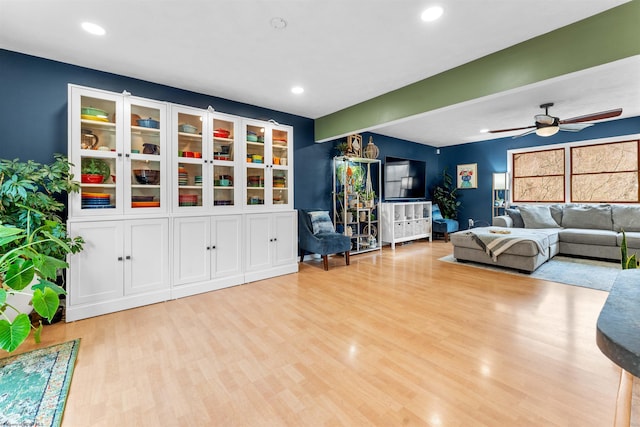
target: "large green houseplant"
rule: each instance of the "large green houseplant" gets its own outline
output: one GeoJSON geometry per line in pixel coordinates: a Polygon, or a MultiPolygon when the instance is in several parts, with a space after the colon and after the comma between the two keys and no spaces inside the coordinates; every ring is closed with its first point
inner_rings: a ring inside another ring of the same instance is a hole
{"type": "Polygon", "coordinates": [[[433,202],[437,204],[443,217],[449,219],[457,219],[457,211],[461,204],[461,202],[457,200],[457,189],[455,185],[453,177],[448,172],[446,168],[444,168],[442,174],[441,182],[432,188],[431,193],[433,202]]]}
{"type": "MultiPolygon", "coordinates": [[[[17,160],[0,160],[0,348],[10,352],[16,349],[27,337],[32,328],[27,311],[11,303],[11,297],[21,294],[29,295],[33,309],[50,323],[59,305],[59,296],[65,291],[54,283],[58,270],[67,267],[66,258],[68,254],[80,252],[84,243],[81,237],[72,238],[68,236],[66,226],[61,217],[65,207],[60,200],[69,192],[78,192],[79,184],[73,181],[73,176],[70,172],[71,165],[63,155],[56,155],[53,164],[41,164],[33,161],[21,162],[17,160]]],[[[35,338],[38,343],[42,324],[35,328],[35,338]]]]}

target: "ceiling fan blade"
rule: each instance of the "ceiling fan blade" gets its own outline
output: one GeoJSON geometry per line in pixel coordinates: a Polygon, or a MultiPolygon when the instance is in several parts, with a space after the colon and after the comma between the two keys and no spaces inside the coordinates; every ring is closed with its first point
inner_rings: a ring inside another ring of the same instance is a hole
{"type": "Polygon", "coordinates": [[[612,110],[604,111],[585,115],[559,121],[560,124],[575,123],[583,122],[587,121],[600,120],[619,116],[622,112],[622,108],[612,110]]]}
{"type": "Polygon", "coordinates": [[[573,123],[569,124],[560,124],[559,127],[561,131],[565,131],[576,132],[580,131],[583,129],[595,125],[592,123],[573,123]]]}
{"type": "MultiPolygon", "coordinates": [[[[513,136],[512,139],[518,138],[529,134],[535,133],[537,130],[538,129],[534,129],[530,130],[521,134],[513,136]]],[[[533,127],[535,127],[534,125],[533,127]]]]}
{"type": "Polygon", "coordinates": [[[491,130],[487,132],[491,133],[496,133],[514,131],[528,129],[534,128],[537,126],[534,125],[530,126],[522,127],[505,129],[495,130],[491,130]]]}

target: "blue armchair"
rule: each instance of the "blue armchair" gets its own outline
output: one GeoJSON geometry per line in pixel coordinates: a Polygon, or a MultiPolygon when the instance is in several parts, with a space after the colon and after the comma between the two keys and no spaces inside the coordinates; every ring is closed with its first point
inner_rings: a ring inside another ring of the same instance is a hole
{"type": "Polygon", "coordinates": [[[350,264],[349,252],[351,248],[351,240],[349,237],[334,231],[330,219],[328,221],[330,230],[323,230],[314,234],[312,222],[309,212],[321,212],[321,209],[298,209],[299,222],[298,220],[299,231],[298,235],[299,239],[299,244],[300,262],[304,262],[304,257],[306,253],[316,253],[322,256],[325,271],[328,271],[328,254],[344,253],[346,265],[350,264]]]}
{"type": "Polygon", "coordinates": [[[434,204],[432,207],[432,229],[434,233],[443,234],[445,242],[449,242],[449,233],[451,233],[459,230],[459,224],[457,220],[451,219],[447,219],[443,218],[438,205],[434,204]]]}

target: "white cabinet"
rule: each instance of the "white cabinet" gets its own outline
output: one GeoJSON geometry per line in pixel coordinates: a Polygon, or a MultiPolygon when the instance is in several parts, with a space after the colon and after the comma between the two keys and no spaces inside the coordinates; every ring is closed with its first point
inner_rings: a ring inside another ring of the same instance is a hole
{"type": "Polygon", "coordinates": [[[167,219],[140,219],[129,220],[73,222],[69,224],[69,231],[72,236],[82,236],[86,242],[84,251],[70,257],[67,310],[66,319],[71,321],[170,299],[169,276],[168,240],[169,236],[167,219]]]}
{"type": "Polygon", "coordinates": [[[81,253],[70,256],[67,320],[75,320],[298,271],[296,256],[297,242],[297,217],[293,207],[293,128],[268,121],[253,120],[214,111],[135,97],[128,94],[68,85],[68,152],[75,176],[82,179],[81,192],[70,194],[68,229],[75,236],[82,236],[87,242],[81,253]],[[84,176],[89,169],[98,177],[84,176]]]}
{"type": "Polygon", "coordinates": [[[246,180],[244,198],[245,207],[252,210],[263,210],[269,208],[288,210],[293,209],[293,185],[292,181],[293,161],[293,128],[289,126],[276,125],[269,122],[253,120],[243,120],[243,131],[244,151],[246,158],[244,175],[246,180]]]}
{"type": "Polygon", "coordinates": [[[175,218],[173,230],[174,235],[173,246],[173,255],[174,267],[172,297],[176,298],[244,283],[241,252],[242,246],[242,215],[225,215],[221,216],[204,216],[175,218]]]}
{"type": "Polygon", "coordinates": [[[292,273],[298,271],[297,258],[297,212],[284,212],[253,214],[246,215],[245,232],[245,278],[247,282],[258,280],[277,275],[292,273]]]}
{"type": "Polygon", "coordinates": [[[382,239],[383,243],[390,243],[393,249],[395,249],[395,244],[408,241],[425,238],[432,240],[432,218],[431,210],[432,204],[429,200],[425,202],[414,202],[382,203],[382,239]]]}
{"type": "Polygon", "coordinates": [[[70,217],[80,217],[132,214],[154,214],[168,211],[168,169],[166,160],[168,123],[166,103],[93,89],[69,85],[69,158],[74,165],[72,173],[81,180],[81,192],[69,195],[70,217]]]}

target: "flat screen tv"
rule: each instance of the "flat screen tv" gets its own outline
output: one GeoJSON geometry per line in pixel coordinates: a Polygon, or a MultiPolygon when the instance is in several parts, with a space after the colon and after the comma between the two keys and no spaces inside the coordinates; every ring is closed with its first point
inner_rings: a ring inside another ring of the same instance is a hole
{"type": "Polygon", "coordinates": [[[385,157],[383,178],[384,182],[383,196],[386,201],[401,200],[422,200],[426,199],[426,162],[424,161],[392,157],[385,157]]]}

